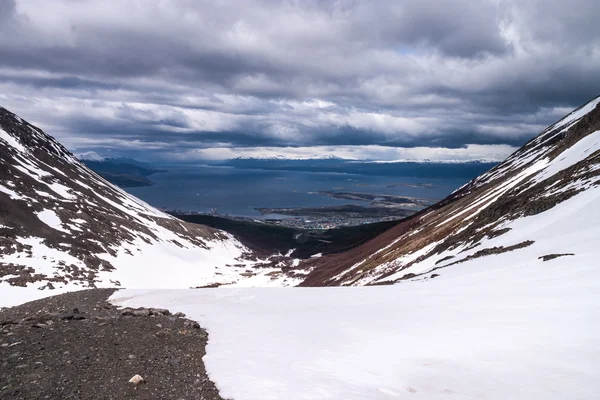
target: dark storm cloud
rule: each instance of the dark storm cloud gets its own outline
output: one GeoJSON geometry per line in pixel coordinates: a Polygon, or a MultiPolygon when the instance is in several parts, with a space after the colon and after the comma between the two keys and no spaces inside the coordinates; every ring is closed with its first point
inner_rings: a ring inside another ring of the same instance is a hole
{"type": "Polygon", "coordinates": [[[497,28],[498,8],[492,4],[484,1],[468,4],[464,2],[452,2],[441,0],[433,0],[420,2],[416,1],[408,6],[399,2],[380,1],[362,4],[356,16],[356,25],[363,28],[359,31],[362,37],[370,36],[387,46],[404,46],[408,49],[421,46],[434,48],[449,56],[472,57],[488,53],[499,54],[508,51],[509,47],[500,34],[497,28]]]}
{"type": "Polygon", "coordinates": [[[342,0],[333,2],[280,0],[248,1],[139,1],[62,0],[49,3],[44,0],[7,0],[0,3],[0,102],[53,133],[72,148],[85,149],[130,146],[178,153],[210,147],[345,146],[440,147],[458,149],[475,149],[466,145],[519,145],[577,105],[600,93],[600,29],[596,17],[600,12],[600,3],[593,0],[558,1],[536,0],[521,2],[514,0],[434,0],[409,2],[342,0]]]}
{"type": "Polygon", "coordinates": [[[16,1],[14,0],[4,0],[4,1],[0,3],[0,21],[6,21],[10,19],[14,16],[16,9],[16,1]]]}

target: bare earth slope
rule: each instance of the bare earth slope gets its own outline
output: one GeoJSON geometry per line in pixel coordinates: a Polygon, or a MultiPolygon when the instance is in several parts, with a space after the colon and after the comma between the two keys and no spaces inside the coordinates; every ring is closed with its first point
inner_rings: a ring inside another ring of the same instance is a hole
{"type": "Polygon", "coordinates": [[[97,289],[70,293],[28,303],[0,311],[0,399],[103,399],[221,399],[216,388],[206,374],[202,360],[208,336],[196,323],[162,310],[138,310],[134,312],[120,311],[106,301],[114,289],[97,289]],[[136,389],[128,380],[138,373],[146,381],[136,389]]]}
{"type": "Polygon", "coordinates": [[[444,273],[444,269],[460,263],[472,262],[482,266],[495,260],[506,260],[498,255],[512,253],[520,263],[555,262],[593,262],[600,246],[600,160],[600,96],[579,108],[558,122],[549,127],[496,167],[456,191],[445,200],[402,222],[368,243],[342,254],[311,260],[305,267],[314,268],[302,286],[391,284],[407,279],[426,279],[444,273]]]}

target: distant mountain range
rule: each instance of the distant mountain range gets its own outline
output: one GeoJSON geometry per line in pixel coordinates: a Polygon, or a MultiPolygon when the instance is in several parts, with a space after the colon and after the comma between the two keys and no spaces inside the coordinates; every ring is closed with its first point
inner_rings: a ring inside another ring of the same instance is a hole
{"type": "Polygon", "coordinates": [[[138,161],[134,159],[122,157],[105,157],[91,151],[75,155],[78,159],[95,172],[99,174],[110,182],[123,188],[130,187],[150,186],[154,183],[146,177],[161,172],[165,172],[165,170],[152,168],[149,164],[138,161]]]}
{"type": "Polygon", "coordinates": [[[313,172],[320,173],[334,173],[355,174],[375,176],[403,176],[417,178],[432,178],[436,179],[457,178],[470,179],[483,173],[495,166],[497,162],[492,160],[458,161],[439,162],[427,160],[403,160],[388,162],[347,160],[333,157],[327,158],[302,159],[274,158],[246,158],[238,158],[222,162],[219,165],[242,169],[252,169],[313,172]]]}
{"type": "Polygon", "coordinates": [[[290,157],[282,155],[275,155],[277,156],[261,157],[241,156],[225,161],[228,163],[233,163],[243,161],[269,162],[272,161],[331,161],[353,163],[407,163],[422,163],[451,164],[485,163],[492,163],[496,164],[502,160],[488,158],[476,159],[467,159],[469,160],[457,159],[434,160],[428,159],[409,159],[387,160],[373,160],[367,159],[363,160],[351,159],[347,159],[331,155],[322,156],[316,155],[308,157],[298,158],[300,157],[290,157]]]}
{"type": "Polygon", "coordinates": [[[341,158],[334,155],[316,155],[305,157],[293,157],[282,155],[276,155],[272,156],[261,157],[247,156],[240,156],[231,160],[256,160],[260,161],[281,160],[293,160],[297,161],[310,160],[345,160],[341,158]]]}
{"type": "Polygon", "coordinates": [[[458,159],[434,160],[428,159],[411,159],[389,160],[364,160],[354,161],[350,160],[347,162],[364,163],[387,164],[401,164],[406,163],[429,164],[497,164],[500,160],[491,159],[487,159],[472,159],[468,160],[458,159]]]}

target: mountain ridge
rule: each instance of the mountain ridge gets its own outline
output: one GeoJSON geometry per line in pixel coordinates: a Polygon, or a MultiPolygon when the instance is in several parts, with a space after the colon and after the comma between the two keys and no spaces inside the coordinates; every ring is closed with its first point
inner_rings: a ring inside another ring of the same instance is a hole
{"type": "MultiPolygon", "coordinates": [[[[492,260],[490,256],[512,253],[525,254],[532,263],[557,253],[572,254],[572,250],[550,251],[553,242],[551,238],[535,241],[535,237],[545,237],[543,232],[531,232],[531,238],[520,234],[514,227],[529,217],[536,221],[546,216],[558,219],[572,230],[564,215],[556,216],[558,206],[573,199],[573,205],[578,203],[577,197],[591,197],[592,203],[599,196],[600,172],[600,97],[596,97],[547,128],[495,167],[456,190],[444,200],[403,221],[378,237],[363,245],[342,254],[329,256],[306,262],[312,271],[301,285],[306,286],[393,284],[408,279],[425,279],[438,276],[444,268],[464,263],[481,265],[492,260]],[[529,253],[537,248],[540,252],[535,259],[529,253]]],[[[589,263],[587,256],[599,242],[592,240],[575,259],[582,257],[589,263]]],[[[587,210],[590,220],[600,217],[592,211],[587,210]]],[[[580,248],[574,238],[571,246],[580,248]]],[[[559,225],[552,227],[558,236],[559,225]]]]}
{"type": "MultiPolygon", "coordinates": [[[[0,302],[11,304],[71,290],[98,287],[159,287],[172,288],[196,286],[218,282],[232,284],[248,278],[243,274],[257,262],[251,251],[230,234],[204,226],[186,223],[160,211],[111,184],[79,162],[75,156],[49,135],[4,108],[0,108],[0,302]]],[[[262,273],[281,273],[281,268],[268,268],[257,271],[258,276],[262,273]]],[[[288,276],[282,275],[279,282],[283,285],[288,276]]]]}

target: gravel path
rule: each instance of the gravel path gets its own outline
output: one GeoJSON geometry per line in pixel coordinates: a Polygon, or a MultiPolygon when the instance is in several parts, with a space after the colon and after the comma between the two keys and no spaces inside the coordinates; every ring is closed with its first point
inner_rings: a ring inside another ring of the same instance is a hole
{"type": "Polygon", "coordinates": [[[198,324],[183,317],[171,315],[168,311],[155,309],[119,310],[106,301],[115,289],[94,289],[47,298],[0,311],[0,399],[177,399],[222,400],[214,384],[208,379],[202,360],[208,335],[198,324]],[[145,381],[137,386],[128,381],[138,373],[145,381]]]}

